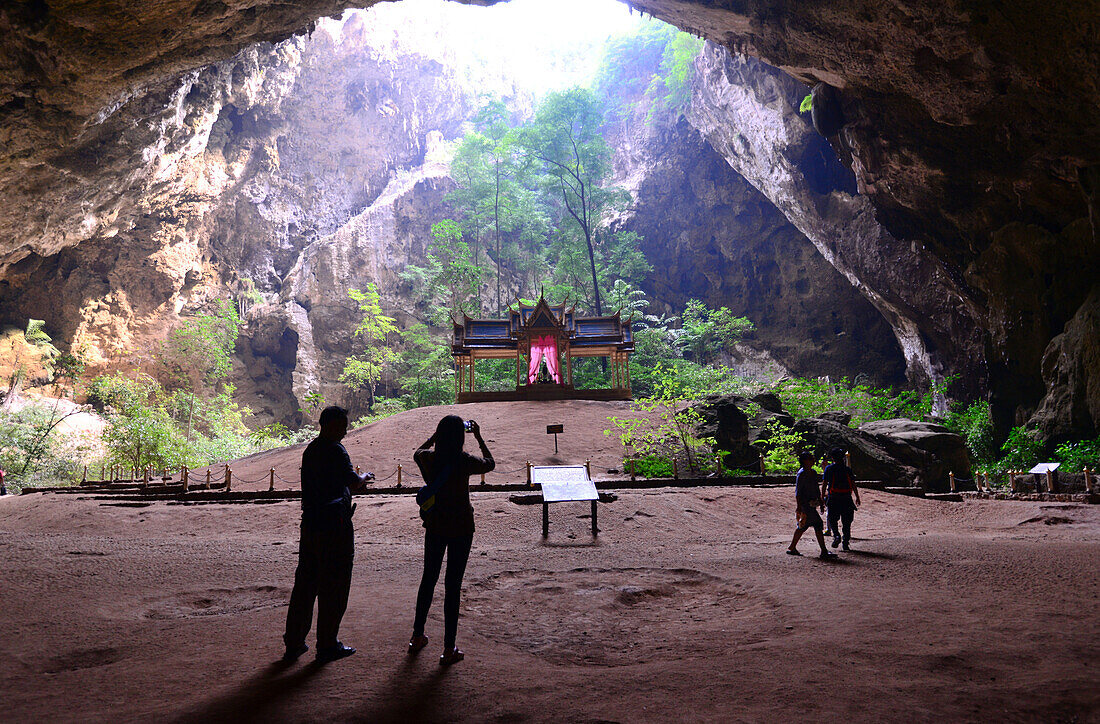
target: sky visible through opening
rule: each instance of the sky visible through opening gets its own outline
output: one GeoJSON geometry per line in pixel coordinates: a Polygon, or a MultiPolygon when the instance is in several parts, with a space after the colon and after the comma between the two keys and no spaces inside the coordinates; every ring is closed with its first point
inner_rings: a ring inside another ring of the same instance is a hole
{"type": "Polygon", "coordinates": [[[643,21],[641,15],[617,0],[513,0],[488,7],[467,5],[441,0],[402,0],[394,3],[381,3],[366,11],[349,11],[348,15],[362,12],[364,22],[380,35],[391,35],[393,46],[427,55],[469,74],[474,81],[486,84],[488,92],[502,92],[510,84],[539,98],[549,91],[590,83],[600,63],[604,45],[609,37],[632,31],[643,21]]]}

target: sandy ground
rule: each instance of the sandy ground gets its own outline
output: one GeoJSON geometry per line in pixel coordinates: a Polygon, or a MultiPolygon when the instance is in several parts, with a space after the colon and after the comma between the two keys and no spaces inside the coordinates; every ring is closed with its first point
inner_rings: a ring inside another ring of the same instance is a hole
{"type": "Polygon", "coordinates": [[[11,721],[549,721],[594,722],[682,721],[763,722],[1100,721],[1099,506],[998,501],[936,502],[867,491],[856,521],[854,549],[835,563],[783,555],[792,524],[791,490],[772,488],[625,491],[601,508],[599,540],[590,537],[585,503],[552,505],[550,538],[540,538],[540,507],[514,505],[503,492],[475,495],[478,530],[466,580],[459,640],[468,658],[450,669],[440,668],[441,588],[429,621],[430,647],[413,660],[405,654],[420,563],[422,533],[411,497],[360,497],[356,523],[357,559],[350,605],[340,635],[358,654],[322,668],[308,655],[290,668],[275,664],[295,562],[297,503],[181,505],[159,502],[133,507],[69,495],[38,494],[0,500],[0,551],[5,568],[0,593],[0,719],[11,721]]]}
{"type": "MultiPolygon", "coordinates": [[[[401,463],[407,484],[422,485],[412,452],[431,435],[442,416],[451,413],[477,420],[487,443],[498,462],[498,469],[485,477],[489,484],[525,482],[525,460],[535,465],[582,464],[590,458],[593,478],[617,477],[606,472],[623,468],[624,449],[609,416],[639,417],[645,414],[634,411],[631,403],[595,401],[540,401],[483,403],[418,408],[389,417],[351,431],[343,441],[353,462],[364,470],[374,472],[379,482],[392,487],[396,482],[396,468],[401,463]],[[546,433],[547,425],[563,424],[565,432],[558,436],[558,454],[554,452],[554,436],[546,433]]],[[[235,490],[268,489],[270,467],[276,468],[276,489],[298,489],[303,444],[257,454],[231,463],[235,490]]],[[[191,481],[202,483],[206,468],[193,470],[191,481]]],[[[467,449],[476,454],[478,448],[470,436],[467,449]]],[[[224,468],[218,465],[211,467],[216,480],[224,468]]]]}

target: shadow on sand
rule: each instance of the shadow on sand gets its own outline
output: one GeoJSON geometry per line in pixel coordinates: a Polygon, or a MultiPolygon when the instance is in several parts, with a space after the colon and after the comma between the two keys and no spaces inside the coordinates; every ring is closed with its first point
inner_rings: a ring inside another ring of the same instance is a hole
{"type": "Polygon", "coordinates": [[[846,552],[846,555],[858,556],[863,558],[887,560],[896,560],[896,556],[891,554],[881,553],[872,551],[860,550],[851,550],[846,552]]]}
{"type": "Polygon", "coordinates": [[[218,696],[206,702],[193,706],[173,720],[180,723],[193,723],[219,721],[250,722],[269,721],[279,705],[297,691],[325,666],[313,660],[302,668],[283,676],[293,664],[276,661],[240,684],[237,689],[218,696]]]}
{"type": "Polygon", "coordinates": [[[414,665],[418,658],[424,657],[424,651],[419,657],[407,656],[403,664],[391,674],[388,680],[380,686],[375,695],[380,703],[371,705],[365,710],[355,716],[356,720],[379,723],[433,721],[437,702],[436,693],[448,671],[447,667],[439,666],[436,662],[437,657],[427,656],[433,669],[429,674],[419,681],[412,680],[415,675],[414,665]]]}

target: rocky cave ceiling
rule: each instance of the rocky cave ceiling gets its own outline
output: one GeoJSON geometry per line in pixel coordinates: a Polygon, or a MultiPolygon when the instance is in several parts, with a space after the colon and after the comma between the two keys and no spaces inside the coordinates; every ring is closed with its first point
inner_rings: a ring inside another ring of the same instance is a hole
{"type": "MultiPolygon", "coordinates": [[[[910,358],[911,372],[961,376],[960,392],[991,395],[1002,422],[1024,420],[1038,408],[1038,423],[1051,435],[1094,431],[1100,421],[1100,386],[1095,329],[1100,186],[1100,3],[952,2],[921,0],[804,3],[775,1],[637,0],[632,6],[731,49],[732,59],[712,57],[704,70],[713,82],[698,93],[729,86],[753,55],[806,83],[825,82],[837,89],[845,126],[829,142],[855,174],[861,196],[837,209],[834,195],[798,193],[790,184],[799,164],[764,149],[746,149],[720,118],[695,118],[695,125],[730,165],[764,193],[887,318],[910,358]]],[[[0,7],[0,186],[9,207],[0,221],[0,275],[11,276],[29,254],[41,259],[85,240],[110,247],[111,186],[158,171],[145,146],[125,142],[159,124],[178,123],[188,101],[181,78],[256,43],[280,40],[307,29],[314,19],[372,3],[309,1],[296,3],[163,0],[148,3],[15,1],[0,7]]],[[[708,108],[735,107],[744,100],[731,92],[713,92],[708,108]]],[[[779,79],[753,90],[759,107],[769,106],[768,92],[793,81],[779,79]]]]}

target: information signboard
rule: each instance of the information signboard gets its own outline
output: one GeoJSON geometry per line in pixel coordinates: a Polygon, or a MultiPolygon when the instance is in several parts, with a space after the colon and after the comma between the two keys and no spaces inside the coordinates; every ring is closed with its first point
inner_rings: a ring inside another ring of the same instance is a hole
{"type": "Polygon", "coordinates": [[[532,482],[541,486],[544,501],[548,503],[558,502],[598,500],[598,493],[594,484],[588,477],[585,465],[577,466],[532,466],[532,482]]]}

